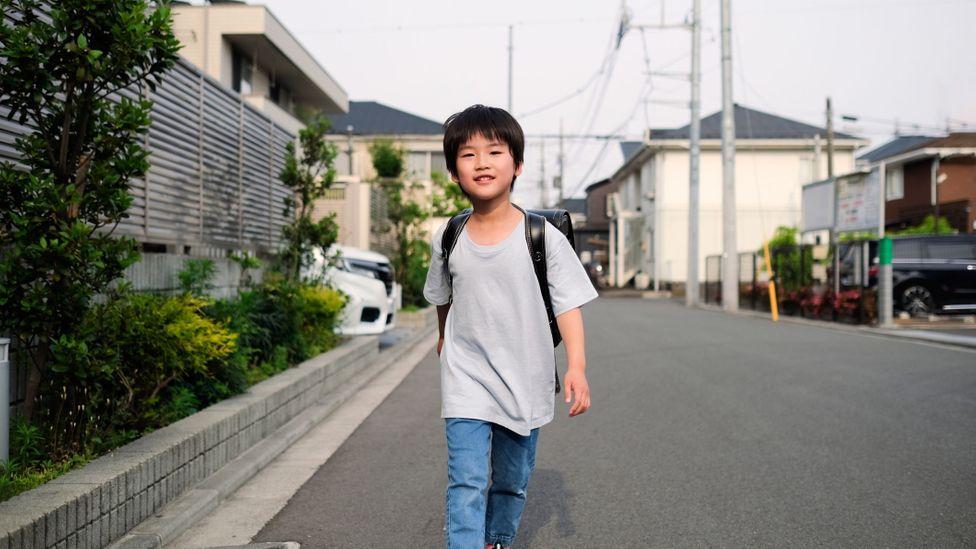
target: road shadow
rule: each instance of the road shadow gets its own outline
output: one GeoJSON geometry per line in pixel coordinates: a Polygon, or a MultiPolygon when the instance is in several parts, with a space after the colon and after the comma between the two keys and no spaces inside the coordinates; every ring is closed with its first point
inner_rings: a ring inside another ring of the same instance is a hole
{"type": "Polygon", "coordinates": [[[533,473],[526,491],[527,499],[515,545],[521,547],[531,547],[534,538],[539,531],[554,522],[555,533],[558,538],[574,538],[576,530],[570,516],[569,503],[574,495],[566,486],[563,473],[554,469],[536,469],[533,473]]]}

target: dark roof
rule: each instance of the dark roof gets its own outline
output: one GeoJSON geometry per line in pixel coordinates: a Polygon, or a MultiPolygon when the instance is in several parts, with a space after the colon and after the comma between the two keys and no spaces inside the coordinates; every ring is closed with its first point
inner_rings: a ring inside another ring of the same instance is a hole
{"type": "Polygon", "coordinates": [[[586,198],[564,198],[561,207],[566,210],[570,212],[586,214],[586,198]]]}
{"type": "MultiPolygon", "coordinates": [[[[826,129],[749,108],[735,104],[734,109],[735,134],[737,139],[808,139],[818,135],[826,137],[826,129]]],[[[702,139],[721,139],[722,111],[718,111],[702,119],[700,123],[702,139]]],[[[690,139],[690,124],[676,129],[651,130],[651,139],[690,139]]],[[[839,132],[833,132],[836,139],[860,139],[855,136],[839,132]]]]}
{"type": "Polygon", "coordinates": [[[584,189],[586,193],[588,193],[597,188],[604,185],[611,183],[612,180],[609,178],[607,178],[602,180],[595,182],[589,185],[584,189]]]}
{"type": "Polygon", "coordinates": [[[349,113],[337,115],[328,115],[332,125],[330,133],[345,134],[349,125],[353,126],[352,134],[357,135],[443,135],[443,128],[441,123],[399,110],[374,101],[349,101],[349,113]]]}
{"type": "Polygon", "coordinates": [[[637,153],[643,144],[641,141],[620,141],[619,145],[624,158],[624,163],[630,160],[633,155],[637,153]]]}
{"type": "Polygon", "coordinates": [[[933,136],[913,135],[906,136],[899,136],[894,139],[871,150],[859,156],[858,160],[873,162],[899,155],[921,147],[939,138],[933,136]]]}
{"type": "Polygon", "coordinates": [[[976,132],[954,132],[945,137],[939,138],[923,146],[927,147],[947,148],[962,147],[976,147],[976,132]]]}

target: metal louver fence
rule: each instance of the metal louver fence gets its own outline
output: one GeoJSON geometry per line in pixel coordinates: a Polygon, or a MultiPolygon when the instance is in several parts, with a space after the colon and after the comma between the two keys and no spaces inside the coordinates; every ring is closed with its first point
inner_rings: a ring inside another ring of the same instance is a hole
{"type": "MultiPolygon", "coordinates": [[[[150,168],[145,177],[130,181],[130,192],[134,199],[126,217],[117,227],[114,234],[133,236],[138,242],[167,245],[171,251],[183,253],[186,247],[194,248],[193,255],[204,255],[201,250],[247,249],[265,255],[277,248],[284,222],[283,199],[290,191],[277,179],[285,163],[286,145],[296,137],[245,101],[239,94],[221,85],[181,58],[152,94],[147,88],[126,89],[120,94],[135,99],[142,91],[153,101],[150,129],[143,144],[149,151],[150,168]]],[[[6,119],[6,109],[0,108],[0,162],[10,161],[19,166],[19,154],[14,148],[14,140],[32,129],[6,119]]]]}
{"type": "Polygon", "coordinates": [[[296,137],[245,101],[239,94],[222,86],[185,61],[181,59],[150,97],[153,101],[152,122],[146,141],[150,154],[150,168],[145,178],[130,184],[135,200],[127,218],[117,230],[145,242],[224,249],[233,248],[268,253],[277,248],[284,222],[283,199],[290,192],[277,178],[285,163],[287,143],[296,137]]]}

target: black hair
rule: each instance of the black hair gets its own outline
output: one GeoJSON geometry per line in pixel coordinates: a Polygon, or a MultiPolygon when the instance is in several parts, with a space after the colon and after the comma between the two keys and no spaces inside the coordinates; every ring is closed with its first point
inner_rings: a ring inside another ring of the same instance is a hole
{"type": "MultiPolygon", "coordinates": [[[[508,146],[516,168],[523,164],[525,140],[523,130],[513,116],[503,109],[476,104],[450,116],[444,124],[443,150],[448,170],[455,177],[459,178],[457,171],[457,152],[469,139],[480,133],[487,139],[493,139],[504,143],[508,146]]],[[[513,177],[510,189],[514,190],[515,177],[513,177]]],[[[467,196],[462,186],[462,191],[467,196]]]]}

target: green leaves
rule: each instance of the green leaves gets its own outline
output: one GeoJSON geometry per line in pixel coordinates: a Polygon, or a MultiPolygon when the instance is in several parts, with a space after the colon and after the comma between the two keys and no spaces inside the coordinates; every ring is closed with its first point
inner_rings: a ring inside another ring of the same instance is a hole
{"type": "Polygon", "coordinates": [[[286,245],[277,258],[278,266],[291,281],[300,281],[302,270],[313,263],[313,253],[315,249],[325,250],[335,242],[338,236],[338,228],[334,215],[325,217],[314,223],[311,217],[314,201],[323,196],[331,186],[335,175],[333,164],[337,153],[336,146],[325,140],[330,124],[327,118],[319,116],[309,120],[307,127],[299,131],[299,139],[302,156],[297,156],[294,143],[288,143],[284,169],[280,174],[281,181],[292,190],[293,194],[283,198],[283,216],[294,221],[281,228],[286,245]]]}
{"type": "Polygon", "coordinates": [[[15,141],[21,165],[0,164],[0,298],[6,313],[0,316],[0,332],[11,333],[23,341],[41,342],[31,350],[37,369],[28,386],[27,413],[31,414],[46,368],[63,368],[48,351],[82,352],[63,336],[71,332],[88,309],[90,301],[139,257],[132,239],[112,237],[96,230],[122,221],[133,199],[128,190],[128,181],[145,173],[148,163],[141,136],[149,128],[150,101],[115,100],[112,93],[147,80],[158,81],[175,60],[179,44],[172,32],[168,8],[151,9],[146,0],[62,0],[41,4],[35,0],[0,0],[0,9],[13,17],[0,19],[0,105],[8,109],[8,117],[34,130],[15,141]]]}

